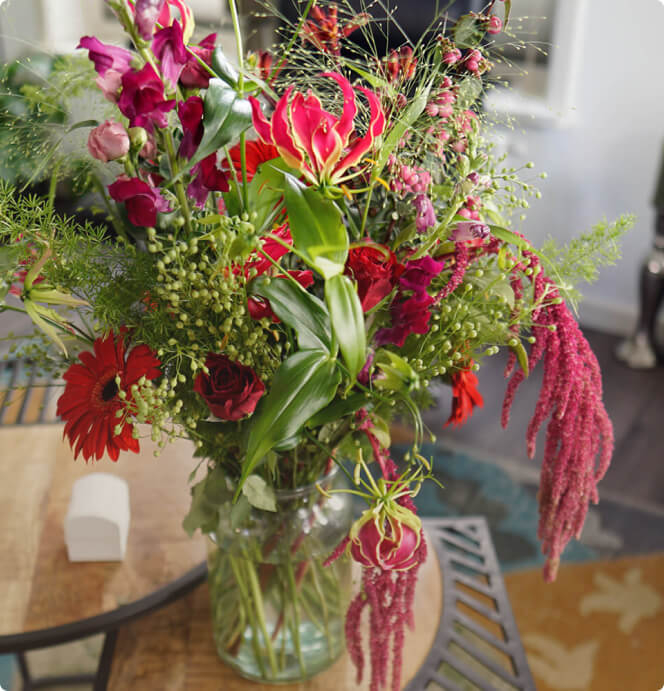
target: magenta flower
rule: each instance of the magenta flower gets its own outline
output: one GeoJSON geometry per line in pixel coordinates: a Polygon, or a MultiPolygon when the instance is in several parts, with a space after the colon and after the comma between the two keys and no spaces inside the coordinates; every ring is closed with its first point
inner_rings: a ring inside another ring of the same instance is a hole
{"type": "Polygon", "coordinates": [[[250,97],[253,114],[253,125],[262,141],[275,146],[281,156],[288,165],[299,170],[312,183],[337,183],[342,181],[347,170],[358,163],[372,147],[376,138],[381,135],[385,127],[385,117],[378,96],[364,87],[352,87],[349,81],[337,73],[324,73],[323,76],[336,80],[343,93],[344,101],[343,111],[339,118],[323,109],[320,100],[310,91],[305,96],[289,87],[277,103],[270,122],[265,118],[257,99],[250,97]],[[357,111],[354,90],[363,92],[369,103],[371,112],[369,127],[364,136],[351,140],[354,130],[354,122],[357,111]]]}
{"type": "Polygon", "coordinates": [[[136,0],[135,9],[135,20],[136,26],[141,37],[145,40],[150,40],[157,22],[164,9],[165,0],[136,0]]]}
{"type": "Polygon", "coordinates": [[[218,191],[225,192],[229,190],[228,180],[228,176],[226,172],[218,168],[217,163],[217,152],[211,154],[195,165],[191,170],[192,180],[187,188],[188,195],[194,199],[196,204],[200,208],[204,208],[208,195],[211,191],[218,191]]]}
{"type": "Polygon", "coordinates": [[[445,261],[436,261],[431,257],[427,255],[419,259],[407,262],[405,265],[405,270],[399,280],[401,290],[411,290],[417,293],[425,293],[433,278],[439,274],[444,269],[445,261]]]}
{"type": "Polygon", "coordinates": [[[201,66],[197,58],[200,58],[205,64],[210,65],[215,46],[216,37],[216,33],[212,33],[207,36],[196,46],[190,46],[188,49],[188,59],[182,70],[180,77],[180,83],[186,88],[207,88],[211,76],[210,72],[201,66]]]}
{"type": "Polygon", "coordinates": [[[489,225],[473,220],[458,222],[455,227],[450,236],[450,240],[457,242],[480,241],[486,238],[490,233],[489,225]]]}
{"type": "Polygon", "coordinates": [[[122,76],[130,69],[130,65],[133,55],[129,50],[120,47],[104,44],[95,37],[89,36],[83,36],[77,47],[88,50],[88,57],[93,62],[98,75],[96,82],[105,97],[112,102],[117,102],[122,76]]]}
{"type": "Polygon", "coordinates": [[[392,327],[380,329],[375,336],[376,345],[394,344],[401,348],[411,333],[424,334],[428,333],[430,316],[429,308],[434,301],[432,297],[425,291],[420,291],[403,301],[394,303],[391,308],[391,315],[392,327]]]}
{"type": "Polygon", "coordinates": [[[197,96],[192,96],[184,102],[179,102],[177,108],[178,114],[183,130],[183,136],[179,146],[178,155],[188,159],[192,157],[199,145],[203,135],[203,100],[197,96]]]}
{"type": "Polygon", "coordinates": [[[158,212],[164,213],[172,211],[167,201],[161,194],[158,189],[137,178],[129,178],[123,175],[108,187],[109,194],[117,202],[124,202],[129,219],[135,226],[151,227],[155,225],[158,212]]]}
{"type": "Polygon", "coordinates": [[[182,29],[178,21],[174,21],[171,26],[161,29],[156,33],[152,42],[152,48],[155,55],[160,62],[161,71],[163,75],[171,84],[174,90],[176,86],[181,73],[189,58],[187,50],[183,40],[183,36],[182,29]]]}
{"type": "Polygon", "coordinates": [[[416,555],[421,539],[421,521],[413,512],[393,501],[387,501],[366,510],[352,526],[349,535],[349,551],[354,560],[366,567],[376,567],[383,571],[405,571],[419,563],[416,555]]]}
{"type": "Polygon", "coordinates": [[[417,214],[416,219],[416,228],[419,233],[426,232],[427,229],[434,226],[437,221],[434,208],[430,198],[424,194],[418,194],[415,199],[414,202],[417,214]]]}
{"type": "Polygon", "coordinates": [[[146,64],[140,71],[131,70],[125,73],[122,78],[122,91],[118,103],[119,110],[128,118],[130,127],[143,126],[147,131],[152,131],[154,124],[162,128],[167,126],[166,113],[175,108],[175,100],[165,100],[163,83],[150,64],[146,64]]]}

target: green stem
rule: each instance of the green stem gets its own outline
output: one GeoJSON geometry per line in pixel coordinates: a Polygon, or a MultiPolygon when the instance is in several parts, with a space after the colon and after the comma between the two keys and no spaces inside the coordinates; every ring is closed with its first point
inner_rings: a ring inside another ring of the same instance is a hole
{"type": "MultiPolygon", "coordinates": [[[[244,52],[241,28],[239,14],[235,0],[229,0],[229,8],[231,16],[237,51],[238,71],[237,92],[241,100],[244,96],[244,52]]],[[[240,149],[242,177],[242,198],[244,210],[248,212],[248,194],[247,175],[246,152],[246,133],[243,131],[240,135],[240,139],[239,143],[240,149]]]]}
{"type": "Polygon", "coordinates": [[[240,571],[239,563],[237,564],[234,557],[229,555],[229,562],[233,571],[234,576],[236,583],[241,591],[242,599],[247,605],[247,613],[252,631],[251,641],[254,653],[254,657],[260,671],[262,677],[267,678],[265,667],[263,663],[263,659],[258,642],[258,633],[255,614],[251,606],[252,600],[247,590],[247,584],[243,575],[240,571]]]}
{"type": "MultiPolygon", "coordinates": [[[[183,184],[180,178],[175,183],[175,191],[184,217],[186,230],[191,237],[192,231],[190,211],[183,184]]],[[[167,129],[164,133],[164,140],[166,147],[172,173],[177,176],[179,169],[171,131],[167,129]]]]}
{"type": "Polygon", "coordinates": [[[294,575],[292,563],[288,560],[285,565],[285,569],[287,574],[293,613],[292,632],[294,645],[298,660],[300,671],[303,677],[307,675],[302,652],[300,637],[300,609],[297,588],[294,575]]]}
{"type": "Polygon", "coordinates": [[[267,628],[263,603],[263,594],[261,590],[253,561],[248,558],[245,560],[249,586],[251,592],[252,600],[255,608],[259,626],[264,640],[265,648],[273,677],[277,676],[278,671],[276,658],[270,637],[268,633],[267,628]]]}
{"type": "Polygon", "coordinates": [[[301,15],[297,26],[290,40],[282,54],[282,56],[273,73],[277,74],[286,61],[289,54],[298,37],[315,0],[309,0],[301,15]]]}
{"type": "Polygon", "coordinates": [[[369,188],[367,196],[366,203],[364,210],[360,232],[360,238],[363,235],[368,217],[368,214],[371,202],[374,184],[372,183],[369,188]]]}
{"type": "Polygon", "coordinates": [[[116,233],[126,244],[131,244],[124,228],[116,214],[106,190],[103,184],[95,176],[93,183],[95,187],[101,195],[108,212],[112,225],[116,233]]]}

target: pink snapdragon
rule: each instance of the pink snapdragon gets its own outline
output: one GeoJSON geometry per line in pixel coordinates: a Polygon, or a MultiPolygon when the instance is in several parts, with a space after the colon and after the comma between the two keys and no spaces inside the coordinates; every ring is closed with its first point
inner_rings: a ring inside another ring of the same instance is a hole
{"type": "Polygon", "coordinates": [[[217,35],[213,32],[201,40],[198,45],[188,46],[188,57],[180,75],[180,83],[186,88],[208,88],[211,73],[199,63],[199,59],[209,66],[211,62],[217,35]]]}
{"type": "Polygon", "coordinates": [[[414,204],[416,211],[416,228],[418,232],[422,233],[435,225],[437,221],[434,208],[430,198],[424,194],[420,194],[415,197],[414,204]]]}
{"type": "Polygon", "coordinates": [[[172,211],[167,200],[163,197],[158,189],[137,178],[132,178],[122,175],[112,184],[108,188],[110,196],[117,202],[124,202],[129,219],[135,226],[151,227],[155,225],[158,212],[164,213],[172,211]]]}
{"type": "Polygon", "coordinates": [[[88,57],[93,62],[98,76],[95,82],[107,100],[117,103],[122,77],[130,68],[131,62],[134,56],[132,52],[121,47],[104,44],[95,37],[91,36],[83,36],[77,47],[88,50],[88,57]]]}
{"type": "Polygon", "coordinates": [[[183,41],[183,36],[182,29],[177,19],[171,26],[161,29],[156,33],[152,42],[152,51],[160,62],[160,68],[163,75],[170,83],[174,90],[184,67],[190,59],[185,45],[183,41]]]}
{"type": "Polygon", "coordinates": [[[252,108],[254,128],[264,143],[274,145],[286,163],[299,171],[313,184],[328,183],[335,184],[341,182],[348,174],[349,168],[358,164],[364,155],[372,149],[375,139],[382,134],[385,127],[385,118],[378,96],[364,87],[354,87],[339,73],[326,73],[321,76],[334,79],[341,89],[344,97],[343,110],[339,118],[323,109],[320,100],[310,91],[305,96],[289,87],[277,103],[271,120],[266,119],[256,98],[249,97],[252,108]],[[362,137],[351,139],[354,131],[357,108],[354,91],[362,92],[369,103],[371,114],[367,131],[362,137]]]}
{"type": "Polygon", "coordinates": [[[161,128],[167,127],[167,119],[166,114],[176,106],[175,100],[166,100],[163,83],[151,65],[146,63],[140,71],[131,70],[122,75],[122,91],[118,103],[119,110],[129,119],[129,127],[141,126],[151,133],[154,125],[161,128]]]}

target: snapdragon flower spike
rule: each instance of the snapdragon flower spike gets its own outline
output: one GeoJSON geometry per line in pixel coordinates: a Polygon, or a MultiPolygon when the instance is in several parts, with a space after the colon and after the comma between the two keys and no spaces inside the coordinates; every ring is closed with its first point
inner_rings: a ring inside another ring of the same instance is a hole
{"type": "Polygon", "coordinates": [[[371,150],[377,137],[383,133],[385,126],[385,116],[377,95],[362,86],[354,87],[340,73],[325,73],[321,75],[335,80],[341,89],[344,97],[343,110],[339,118],[323,109],[320,100],[310,91],[305,95],[289,87],[277,103],[271,120],[267,120],[257,99],[250,97],[254,128],[263,142],[274,146],[287,164],[298,170],[313,184],[336,184],[342,181],[349,168],[359,163],[363,156],[371,150]],[[357,108],[354,91],[362,92],[370,104],[370,123],[364,136],[350,140],[354,131],[357,108]]]}

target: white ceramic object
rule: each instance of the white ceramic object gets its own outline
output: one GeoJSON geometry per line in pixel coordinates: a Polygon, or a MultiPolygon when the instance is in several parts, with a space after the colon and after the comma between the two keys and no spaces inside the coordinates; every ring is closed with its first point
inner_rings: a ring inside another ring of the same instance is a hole
{"type": "Polygon", "coordinates": [[[69,560],[74,562],[85,561],[121,561],[125,555],[130,519],[129,490],[126,480],[110,474],[97,472],[86,475],[78,479],[74,484],[64,526],[65,538],[69,560]]]}

